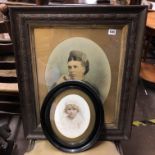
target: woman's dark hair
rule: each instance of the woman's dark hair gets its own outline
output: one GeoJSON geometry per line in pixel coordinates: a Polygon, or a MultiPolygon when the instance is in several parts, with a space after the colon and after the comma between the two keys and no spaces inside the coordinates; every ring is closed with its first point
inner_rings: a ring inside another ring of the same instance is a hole
{"type": "Polygon", "coordinates": [[[68,62],[72,60],[79,61],[81,61],[82,65],[85,67],[85,71],[84,74],[87,74],[89,70],[89,60],[88,62],[86,54],[80,51],[74,50],[72,50],[69,55],[68,60],[68,62]]]}

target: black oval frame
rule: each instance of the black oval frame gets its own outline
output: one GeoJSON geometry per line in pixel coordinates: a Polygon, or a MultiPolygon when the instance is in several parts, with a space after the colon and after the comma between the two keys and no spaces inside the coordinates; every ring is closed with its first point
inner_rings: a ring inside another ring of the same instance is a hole
{"type": "Polygon", "coordinates": [[[40,118],[41,123],[43,131],[46,137],[49,141],[52,144],[57,148],[65,152],[72,152],[72,153],[84,151],[88,149],[94,145],[99,138],[101,133],[102,130],[103,132],[104,120],[104,112],[101,100],[100,99],[98,92],[96,91],[94,87],[87,83],[80,81],[68,81],[58,85],[51,90],[49,92],[45,98],[41,109],[40,118]],[[53,102],[58,95],[64,91],[68,90],[70,89],[76,89],[81,91],[88,95],[92,102],[94,106],[94,109],[96,117],[95,124],[93,129],[91,133],[87,138],[85,141],[80,144],[79,143],[72,145],[67,145],[60,141],[62,140],[58,138],[51,127],[50,118],[50,112],[51,106],[53,102]]]}

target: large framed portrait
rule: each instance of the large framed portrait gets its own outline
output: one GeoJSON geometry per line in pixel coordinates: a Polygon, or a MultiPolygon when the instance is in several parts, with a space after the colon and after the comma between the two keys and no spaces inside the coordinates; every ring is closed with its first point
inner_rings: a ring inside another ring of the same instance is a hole
{"type": "Polygon", "coordinates": [[[42,7],[10,7],[10,13],[12,28],[12,37],[14,41],[18,75],[19,79],[19,88],[24,121],[24,128],[27,138],[44,138],[42,130],[40,126],[40,111],[44,99],[48,93],[50,91],[56,86],[67,81],[81,81],[90,83],[94,87],[96,88],[101,99],[104,110],[106,137],[104,134],[99,138],[103,139],[114,140],[127,138],[130,134],[130,129],[135,101],[140,63],[146,15],[147,10],[145,6],[114,6],[92,5],[52,5],[54,6],[42,7]]]}
{"type": "Polygon", "coordinates": [[[102,103],[98,94],[94,88],[90,84],[78,81],[68,81],[60,84],[51,89],[48,94],[45,98],[41,110],[41,114],[40,116],[42,128],[48,140],[55,146],[59,149],[66,152],[80,152],[88,149],[95,144],[95,143],[99,138],[103,128],[104,124],[104,112],[102,107],[102,103]]]}

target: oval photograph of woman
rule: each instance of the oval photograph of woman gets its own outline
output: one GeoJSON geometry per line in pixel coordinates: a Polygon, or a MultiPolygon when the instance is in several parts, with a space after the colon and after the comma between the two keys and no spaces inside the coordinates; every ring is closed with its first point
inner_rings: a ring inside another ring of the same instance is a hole
{"type": "Polygon", "coordinates": [[[62,135],[68,138],[76,138],[80,136],[85,132],[88,127],[90,123],[90,112],[88,104],[85,100],[85,99],[80,96],[75,94],[70,94],[72,95],[68,95],[61,99],[57,106],[55,113],[54,118],[55,123],[58,130],[62,135]]]}
{"type": "Polygon", "coordinates": [[[67,39],[57,45],[53,51],[51,51],[51,54],[48,60],[47,66],[46,67],[45,76],[46,84],[48,88],[48,90],[50,90],[57,85],[63,82],[68,81],[76,80],[79,81],[84,81],[89,83],[99,90],[99,92],[103,102],[104,102],[108,95],[111,83],[111,72],[109,62],[107,57],[103,49],[97,44],[93,41],[89,39],[82,37],[73,37],[68,39],[67,39]]]}

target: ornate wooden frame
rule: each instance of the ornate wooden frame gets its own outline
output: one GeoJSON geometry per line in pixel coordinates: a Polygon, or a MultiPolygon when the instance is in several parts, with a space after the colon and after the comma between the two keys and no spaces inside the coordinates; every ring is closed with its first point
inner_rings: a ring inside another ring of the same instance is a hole
{"type": "MultiPolygon", "coordinates": [[[[121,79],[116,82],[120,83],[117,86],[118,100],[117,104],[118,110],[116,122],[117,125],[111,128],[110,127],[106,128],[106,136],[104,135],[99,138],[103,139],[114,140],[127,139],[130,135],[133,112],[135,103],[136,93],[140,63],[146,16],[147,8],[144,6],[114,6],[92,5],[53,5],[55,6],[41,7],[10,7],[10,13],[12,29],[12,37],[14,41],[15,49],[15,53],[17,65],[17,69],[19,81],[19,87],[23,120],[24,130],[27,138],[32,139],[41,139],[45,138],[42,132],[40,125],[40,120],[39,116],[40,112],[39,108],[37,105],[40,101],[38,89],[38,71],[36,65],[35,47],[32,40],[34,36],[32,31],[36,28],[52,27],[52,26],[56,27],[68,25],[73,27],[81,26],[89,28],[90,27],[96,27],[101,25],[116,29],[118,27],[126,28],[125,42],[124,47],[124,52],[123,57],[120,57],[119,60],[124,62],[117,66],[121,74],[121,79]]],[[[115,70],[115,67],[112,67],[113,71],[115,70]]],[[[109,58],[112,60],[115,58],[109,58]]]]}

